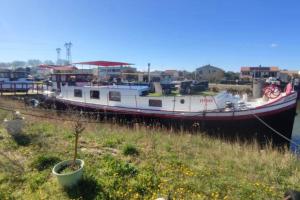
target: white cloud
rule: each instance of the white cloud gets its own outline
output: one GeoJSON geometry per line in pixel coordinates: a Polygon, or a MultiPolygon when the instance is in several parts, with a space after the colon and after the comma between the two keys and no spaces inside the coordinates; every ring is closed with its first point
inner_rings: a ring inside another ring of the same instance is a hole
{"type": "Polygon", "coordinates": [[[277,43],[271,43],[270,46],[271,48],[275,48],[279,46],[277,43]]]}

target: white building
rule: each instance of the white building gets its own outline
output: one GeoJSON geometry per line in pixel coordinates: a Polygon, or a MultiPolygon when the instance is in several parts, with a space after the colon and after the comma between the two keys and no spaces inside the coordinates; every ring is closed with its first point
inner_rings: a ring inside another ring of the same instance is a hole
{"type": "Polygon", "coordinates": [[[113,66],[109,67],[98,67],[98,76],[100,79],[101,80],[108,80],[114,78],[123,78],[126,77],[122,75],[124,75],[133,73],[137,73],[136,68],[131,67],[127,66],[113,66]]]}

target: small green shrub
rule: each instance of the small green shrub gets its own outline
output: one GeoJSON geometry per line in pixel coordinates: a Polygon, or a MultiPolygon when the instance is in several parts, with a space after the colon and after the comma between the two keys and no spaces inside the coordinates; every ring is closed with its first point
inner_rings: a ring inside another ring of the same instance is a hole
{"type": "Polygon", "coordinates": [[[38,156],[32,163],[32,167],[33,167],[39,171],[41,171],[52,167],[57,163],[61,161],[62,160],[57,157],[45,155],[41,155],[43,156],[38,156]]]}
{"type": "Polygon", "coordinates": [[[171,152],[172,148],[171,144],[167,143],[166,145],[165,143],[165,149],[167,152],[171,152]]]}
{"type": "Polygon", "coordinates": [[[120,160],[108,155],[109,156],[106,156],[104,160],[105,160],[105,165],[107,170],[106,170],[109,175],[117,174],[121,177],[134,176],[137,174],[137,170],[136,167],[128,163],[121,160],[120,160]]]}
{"type": "Polygon", "coordinates": [[[110,138],[106,140],[104,144],[105,147],[115,148],[120,144],[122,143],[121,139],[117,138],[110,138]]]}
{"type": "Polygon", "coordinates": [[[130,155],[139,155],[139,151],[138,151],[137,147],[132,144],[126,144],[123,149],[123,154],[127,156],[130,155]]]}

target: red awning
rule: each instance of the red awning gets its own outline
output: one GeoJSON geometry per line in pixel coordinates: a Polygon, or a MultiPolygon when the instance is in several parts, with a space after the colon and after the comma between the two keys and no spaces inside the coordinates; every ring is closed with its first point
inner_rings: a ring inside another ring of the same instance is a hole
{"type": "Polygon", "coordinates": [[[106,66],[104,67],[113,66],[118,66],[129,65],[133,65],[133,64],[121,62],[117,62],[105,61],[89,61],[91,62],[86,62],[72,63],[75,64],[92,65],[101,66],[106,66]]]}

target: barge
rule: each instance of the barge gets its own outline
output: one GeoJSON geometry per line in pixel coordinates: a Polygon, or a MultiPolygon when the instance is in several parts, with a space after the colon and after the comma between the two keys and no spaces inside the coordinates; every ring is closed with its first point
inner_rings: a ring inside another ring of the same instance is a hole
{"type": "MultiPolygon", "coordinates": [[[[58,109],[65,109],[70,106],[80,110],[111,114],[126,119],[138,119],[149,123],[154,122],[173,126],[174,127],[200,130],[210,135],[231,139],[250,140],[254,139],[263,144],[271,142],[276,145],[283,145],[288,144],[291,138],[296,108],[297,98],[297,93],[290,88],[286,91],[273,95],[267,94],[260,98],[252,99],[248,98],[247,95],[240,96],[231,94],[224,91],[212,96],[193,95],[167,96],[154,96],[148,95],[149,87],[145,86],[122,86],[118,85],[106,86],[70,86],[66,85],[61,87],[61,92],[55,98],[55,104],[58,109]]],[[[278,91],[271,88],[266,91],[278,91]]]]}

